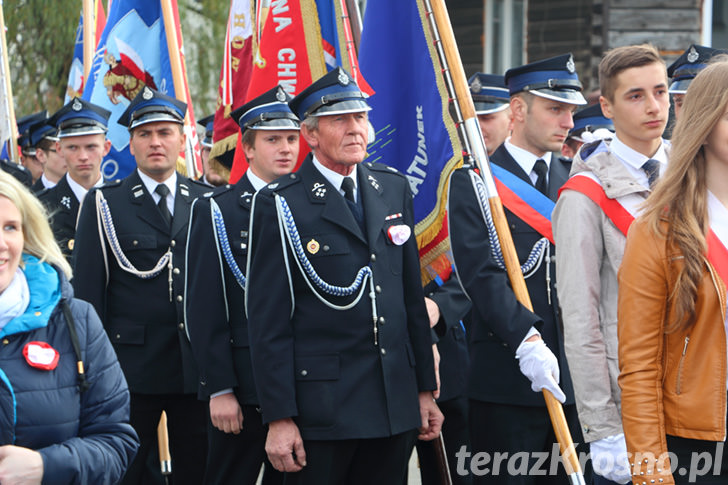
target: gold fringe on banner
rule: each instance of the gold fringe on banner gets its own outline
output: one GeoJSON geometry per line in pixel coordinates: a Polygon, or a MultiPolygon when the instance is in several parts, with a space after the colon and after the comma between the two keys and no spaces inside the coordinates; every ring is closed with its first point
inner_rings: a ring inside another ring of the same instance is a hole
{"type": "Polygon", "coordinates": [[[219,156],[231,150],[235,149],[237,145],[237,140],[238,134],[237,132],[215,142],[214,143],[210,153],[210,157],[211,159],[219,156]]]}

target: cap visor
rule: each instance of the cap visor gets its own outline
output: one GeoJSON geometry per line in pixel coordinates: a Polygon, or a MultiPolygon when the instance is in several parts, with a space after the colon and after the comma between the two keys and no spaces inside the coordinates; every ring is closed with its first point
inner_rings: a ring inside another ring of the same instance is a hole
{"type": "Polygon", "coordinates": [[[685,94],[692,80],[693,79],[684,79],[678,80],[673,82],[668,89],[668,93],[673,94],[685,94]]]}
{"type": "Polygon", "coordinates": [[[61,139],[69,137],[102,134],[106,134],[106,130],[100,127],[96,126],[83,126],[85,127],[63,129],[59,130],[57,137],[61,139]]]}
{"type": "Polygon", "coordinates": [[[247,127],[246,129],[261,130],[299,130],[300,126],[298,122],[288,118],[278,118],[276,119],[271,119],[259,122],[252,126],[247,127]]]}
{"type": "Polygon", "coordinates": [[[492,103],[478,102],[474,102],[475,109],[476,111],[476,115],[484,115],[491,114],[502,111],[509,107],[510,103],[492,103]]]}
{"type": "Polygon", "coordinates": [[[552,100],[569,104],[580,105],[584,105],[588,103],[580,91],[570,90],[561,90],[542,89],[538,90],[530,90],[529,92],[537,96],[552,100]]]}
{"type": "Polygon", "coordinates": [[[184,120],[173,116],[169,114],[165,113],[156,112],[145,115],[137,119],[132,122],[129,128],[132,129],[145,124],[157,122],[170,122],[178,124],[184,124],[184,120]]]}
{"type": "Polygon", "coordinates": [[[363,99],[353,99],[351,100],[345,100],[334,104],[321,106],[314,112],[309,114],[308,116],[326,116],[359,112],[367,112],[372,109],[363,99]]]}

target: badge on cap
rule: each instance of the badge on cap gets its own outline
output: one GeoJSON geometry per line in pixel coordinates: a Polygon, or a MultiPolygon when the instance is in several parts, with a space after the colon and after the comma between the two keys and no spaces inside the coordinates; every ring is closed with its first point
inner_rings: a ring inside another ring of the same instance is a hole
{"type": "Polygon", "coordinates": [[[314,239],[311,239],[307,244],[307,249],[310,254],[316,254],[319,250],[320,246],[318,242],[314,239]]]}
{"type": "Polygon", "coordinates": [[[575,71],[575,65],[572,54],[570,55],[568,60],[566,64],[566,69],[567,69],[569,73],[573,74],[575,71]]]}
{"type": "Polygon", "coordinates": [[[74,99],[74,101],[72,104],[72,109],[75,111],[81,111],[83,107],[82,103],[77,99],[74,99]]]}
{"type": "Polygon", "coordinates": [[[142,97],[143,99],[148,100],[152,99],[154,95],[150,88],[148,86],[145,86],[143,90],[142,97]]]}
{"type": "Polygon", "coordinates": [[[387,235],[394,244],[398,246],[402,245],[410,238],[411,234],[411,228],[407,225],[402,224],[400,225],[394,225],[389,227],[387,231],[387,235]]]}
{"type": "Polygon", "coordinates": [[[350,82],[350,81],[347,75],[342,70],[340,73],[339,71],[338,79],[339,83],[343,86],[347,86],[350,82]]]}
{"type": "Polygon", "coordinates": [[[56,368],[59,360],[59,352],[47,343],[39,341],[31,341],[25,345],[22,352],[28,364],[32,367],[37,369],[49,371],[56,368]]]}
{"type": "Polygon", "coordinates": [[[482,84],[480,82],[479,78],[476,76],[473,80],[470,86],[471,91],[476,94],[480,92],[482,88],[482,84]]]}
{"type": "Polygon", "coordinates": [[[691,46],[690,50],[687,56],[687,58],[688,62],[692,63],[696,62],[699,58],[699,54],[696,50],[694,46],[691,46]]]}
{"type": "Polygon", "coordinates": [[[281,102],[285,102],[286,100],[286,96],[285,92],[281,89],[277,89],[279,90],[276,93],[276,99],[281,102]]]}

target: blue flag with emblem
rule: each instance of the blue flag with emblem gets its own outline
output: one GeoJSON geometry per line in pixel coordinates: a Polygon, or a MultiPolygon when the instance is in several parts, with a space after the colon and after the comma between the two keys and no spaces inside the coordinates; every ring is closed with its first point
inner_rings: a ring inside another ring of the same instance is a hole
{"type": "Polygon", "coordinates": [[[369,0],[365,12],[359,59],[361,70],[375,93],[368,101],[373,108],[369,115],[376,134],[376,140],[368,146],[368,161],[382,163],[395,167],[407,177],[414,196],[415,228],[421,260],[423,284],[439,276],[447,280],[451,267],[445,209],[446,186],[449,175],[461,159],[461,150],[454,123],[448,114],[448,98],[438,58],[422,0],[369,0]]]}
{"type": "Polygon", "coordinates": [[[83,98],[110,111],[108,138],[112,144],[111,150],[102,164],[102,173],[107,180],[126,177],[136,166],[134,158],[129,151],[129,133],[125,126],[118,125],[117,120],[145,85],[170,96],[175,96],[161,5],[160,1],[138,0],[113,0],[106,23],[97,48],[88,82],[84,88],[83,98]]]}

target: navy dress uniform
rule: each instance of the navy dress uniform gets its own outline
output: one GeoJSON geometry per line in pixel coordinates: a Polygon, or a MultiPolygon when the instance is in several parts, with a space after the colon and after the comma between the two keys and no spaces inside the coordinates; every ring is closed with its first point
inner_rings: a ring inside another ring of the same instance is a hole
{"type": "Polygon", "coordinates": [[[485,115],[495,113],[506,109],[509,105],[510,99],[509,92],[502,75],[490,74],[475,72],[468,80],[476,115],[485,115]]]}
{"type": "MultiPolygon", "coordinates": [[[[50,216],[50,223],[54,236],[66,258],[70,261],[72,257],[75,243],[76,226],[80,207],[83,201],[74,191],[69,183],[70,174],[66,173],[55,186],[38,194],[38,198],[45,204],[50,216]]],[[[42,135],[47,128],[56,128],[58,139],[69,137],[102,134],[106,133],[110,112],[98,106],[79,98],[74,98],[51,117],[45,125],[35,132],[31,126],[31,140],[42,135]]],[[[104,178],[100,177],[99,184],[103,183],[104,178]]],[[[53,133],[50,129],[47,133],[53,133]]]]}
{"type": "MultiPolygon", "coordinates": [[[[198,377],[183,318],[184,312],[185,247],[190,209],[193,200],[207,189],[203,186],[173,172],[169,180],[174,182],[173,210],[169,222],[145,183],[138,168],[124,179],[89,192],[81,210],[77,232],[74,265],[74,286],[77,296],[92,303],[99,314],[117,354],[131,391],[131,422],[141,439],[140,451],[127,472],[124,483],[142,483],[146,459],[152,447],[156,448],[156,427],[163,409],[167,414],[174,483],[202,483],[206,456],[206,412],[203,404],[196,399],[198,377]]],[[[186,109],[186,104],[145,87],[130,104],[118,122],[132,131],[150,123],[169,122],[182,125],[186,109]]]]}
{"type": "MultiPolygon", "coordinates": [[[[222,392],[232,391],[242,409],[243,419],[242,431],[238,434],[226,433],[209,424],[208,429],[209,452],[205,484],[254,484],[265,459],[266,430],[262,422],[252,369],[248,328],[244,305],[245,275],[247,271],[248,232],[252,199],[256,191],[264,182],[248,170],[236,184],[222,187],[209,196],[198,199],[193,205],[188,245],[187,294],[194,296],[186,300],[186,321],[193,353],[197,362],[200,376],[199,397],[205,401],[222,392]]],[[[271,130],[299,130],[299,121],[287,104],[290,98],[281,87],[277,86],[232,112],[231,116],[238,121],[242,131],[251,130],[260,131],[259,137],[271,130]]],[[[272,483],[270,473],[280,484],[283,476],[266,464],[264,483],[272,483]]]]}
{"type": "MultiPolygon", "coordinates": [[[[508,452],[509,456],[519,452],[551,452],[555,439],[541,392],[534,392],[528,378],[519,370],[519,363],[515,356],[521,344],[537,330],[548,348],[556,357],[560,371],[560,385],[566,397],[565,410],[575,444],[581,441],[574,403],[574,396],[563,346],[563,338],[557,297],[554,258],[550,249],[543,249],[542,260],[525,280],[535,312],[529,311],[518,302],[512,290],[506,273],[493,256],[475,187],[473,167],[466,166],[454,172],[450,181],[448,209],[452,249],[459,277],[473,304],[469,332],[470,367],[468,389],[470,404],[472,452],[508,452]]],[[[511,96],[524,91],[546,99],[569,104],[586,104],[570,54],[514,68],[506,72],[505,77],[511,96]]],[[[505,213],[520,262],[525,261],[542,235],[506,208],[505,213]]],[[[487,474],[475,477],[475,483],[562,483],[566,478],[562,467],[558,476],[527,477],[527,470],[516,475],[509,474],[504,465],[497,474],[493,468],[487,474]]],[[[552,152],[545,195],[555,202],[560,187],[568,178],[569,162],[552,152]]],[[[514,175],[535,191],[534,182],[506,147],[508,141],[497,148],[490,161],[514,175]]],[[[534,463],[531,456],[528,468],[534,463]]]]}
{"type": "MultiPolygon", "coordinates": [[[[255,195],[251,218],[247,296],[247,310],[254,378],[265,423],[292,418],[302,437],[307,463],[300,472],[287,474],[286,483],[402,483],[417,429],[421,424],[419,393],[436,389],[430,333],[421,284],[417,246],[413,232],[413,204],[406,177],[381,164],[356,163],[357,193],[347,200],[320,168],[324,166],[310,154],[296,173],[281,177],[255,195]]],[[[352,78],[338,67],[304,90],[291,103],[292,110],[301,118],[362,113],[370,109],[352,78]]]]}
{"type": "Polygon", "coordinates": [[[672,78],[668,91],[671,94],[685,94],[691,82],[700,71],[705,68],[712,57],[722,54],[728,54],[728,50],[720,49],[694,44],[687,48],[667,69],[668,77],[672,78]]]}

